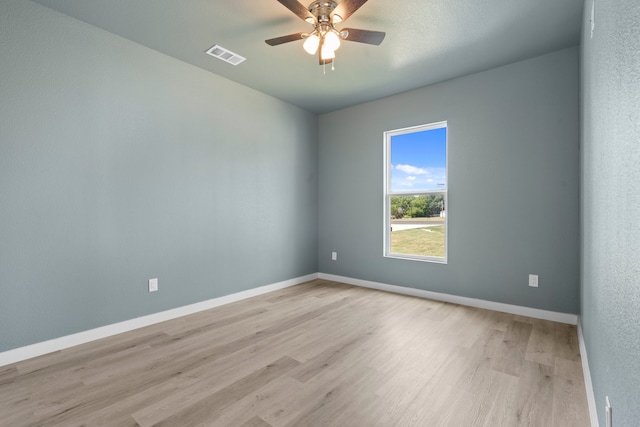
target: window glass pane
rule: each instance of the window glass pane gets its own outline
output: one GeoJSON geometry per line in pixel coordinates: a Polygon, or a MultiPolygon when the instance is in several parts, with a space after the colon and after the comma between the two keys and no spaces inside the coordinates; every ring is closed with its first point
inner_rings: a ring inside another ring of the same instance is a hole
{"type": "Polygon", "coordinates": [[[408,133],[392,136],[390,144],[390,160],[391,192],[446,190],[447,186],[446,179],[446,127],[408,133]]]}
{"type": "Polygon", "coordinates": [[[433,257],[445,257],[446,197],[442,194],[431,194],[429,195],[407,195],[390,197],[390,252],[394,254],[433,257]]]}

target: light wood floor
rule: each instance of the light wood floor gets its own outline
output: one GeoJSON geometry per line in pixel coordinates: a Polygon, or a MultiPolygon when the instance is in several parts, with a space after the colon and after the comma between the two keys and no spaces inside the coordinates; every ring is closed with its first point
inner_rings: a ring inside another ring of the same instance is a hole
{"type": "Polygon", "coordinates": [[[580,426],[589,426],[587,403],[575,326],[556,323],[316,280],[308,283],[0,368],[0,426],[99,426],[412,426],[580,426]]]}

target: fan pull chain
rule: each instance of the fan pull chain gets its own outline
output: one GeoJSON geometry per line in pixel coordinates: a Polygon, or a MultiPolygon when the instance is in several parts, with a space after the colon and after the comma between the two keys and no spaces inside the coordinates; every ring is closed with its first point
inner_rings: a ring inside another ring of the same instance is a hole
{"type": "MultiPolygon", "coordinates": [[[[322,64],[323,71],[322,74],[325,75],[326,75],[326,61],[323,61],[322,64]]],[[[334,58],[331,63],[331,71],[335,71],[335,58],[334,58]]]]}

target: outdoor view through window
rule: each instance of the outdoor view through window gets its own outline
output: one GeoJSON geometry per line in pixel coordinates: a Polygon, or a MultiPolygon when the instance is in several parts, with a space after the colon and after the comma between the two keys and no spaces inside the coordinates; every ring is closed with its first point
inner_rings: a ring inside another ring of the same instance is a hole
{"type": "Polygon", "coordinates": [[[386,169],[385,202],[385,256],[446,263],[447,259],[447,122],[440,122],[427,125],[385,132],[385,144],[386,152],[385,165],[386,169]]]}

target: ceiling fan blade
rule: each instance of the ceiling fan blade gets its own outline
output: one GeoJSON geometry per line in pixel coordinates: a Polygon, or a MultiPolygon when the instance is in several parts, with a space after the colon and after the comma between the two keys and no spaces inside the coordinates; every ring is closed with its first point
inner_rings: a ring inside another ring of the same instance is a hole
{"type": "Polygon", "coordinates": [[[307,20],[309,18],[314,19],[313,15],[309,11],[308,9],[296,0],[277,0],[292,12],[303,20],[307,20]]]}
{"type": "Polygon", "coordinates": [[[342,18],[342,22],[346,21],[349,17],[365,3],[368,1],[366,0],[342,0],[335,9],[333,13],[338,15],[342,18]]]}
{"type": "Polygon", "coordinates": [[[375,45],[380,45],[384,39],[386,34],[385,32],[374,31],[350,28],[346,28],[342,30],[341,29],[341,33],[347,32],[348,34],[342,39],[349,41],[364,43],[375,45]]]}
{"type": "Polygon", "coordinates": [[[294,41],[300,40],[304,38],[303,36],[308,33],[299,32],[301,33],[297,33],[283,36],[274,38],[273,39],[265,40],[266,43],[271,46],[274,46],[294,41]]]}

